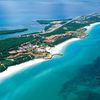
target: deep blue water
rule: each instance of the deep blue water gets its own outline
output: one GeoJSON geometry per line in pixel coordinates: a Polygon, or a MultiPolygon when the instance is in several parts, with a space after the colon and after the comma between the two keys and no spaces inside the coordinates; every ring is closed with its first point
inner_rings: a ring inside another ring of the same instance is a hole
{"type": "MultiPolygon", "coordinates": [[[[89,35],[87,38],[71,43],[70,45],[65,47],[66,48],[62,51],[65,55],[61,57],[56,57],[52,59],[41,63],[36,65],[31,66],[27,69],[24,70],[9,77],[0,83],[0,100],[100,100],[100,25],[97,25],[91,29],[86,31],[89,35]]],[[[86,0],[70,0],[70,2],[68,2],[64,0],[54,0],[56,1],[51,0],[47,2],[46,0],[42,1],[42,0],[26,2],[23,1],[25,0],[15,0],[15,4],[18,3],[16,6],[19,9],[15,9],[13,13],[11,14],[7,13],[6,10],[4,12],[4,5],[1,1],[3,2],[7,2],[12,1],[14,4],[13,0],[0,0],[0,7],[0,13],[1,13],[0,17],[2,20],[0,24],[1,28],[3,26],[10,26],[14,25],[18,27],[17,25],[27,26],[30,27],[30,23],[32,23],[32,20],[41,19],[61,19],[74,16],[86,14],[99,10],[99,0],[90,0],[92,1],[86,0]]],[[[15,7],[11,2],[9,3],[13,5],[12,6],[7,3],[6,7],[15,7]]],[[[34,28],[34,23],[33,26],[34,28]]]]}

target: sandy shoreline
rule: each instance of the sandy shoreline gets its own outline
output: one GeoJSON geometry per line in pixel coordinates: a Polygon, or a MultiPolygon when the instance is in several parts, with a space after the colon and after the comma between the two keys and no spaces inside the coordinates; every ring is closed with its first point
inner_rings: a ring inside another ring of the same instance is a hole
{"type": "MultiPolygon", "coordinates": [[[[33,60],[26,62],[13,66],[10,67],[5,71],[1,73],[0,74],[0,80],[3,79],[4,79],[20,71],[22,71],[27,68],[33,65],[35,65],[47,60],[43,59],[36,59],[34,60],[33,60]]],[[[51,48],[47,48],[48,51],[52,54],[54,54],[61,53],[61,49],[62,51],[65,45],[66,46],[75,41],[80,40],[79,38],[73,38],[71,39],[66,41],[58,45],[57,45],[54,47],[50,49],[51,48]]],[[[34,67],[35,66],[33,66],[33,67],[34,67]]]]}
{"type": "Polygon", "coordinates": [[[80,40],[80,38],[74,38],[70,39],[60,44],[56,45],[56,46],[51,48],[49,47],[46,48],[46,50],[52,54],[56,54],[61,53],[61,52],[64,48],[64,47],[69,45],[71,43],[75,41],[80,40]]]}
{"type": "MultiPolygon", "coordinates": [[[[27,68],[33,65],[38,64],[44,61],[47,61],[44,59],[34,59],[36,60],[32,60],[18,65],[12,66],[7,69],[8,70],[1,73],[0,74],[0,80],[4,79],[20,71],[22,71],[27,68]]],[[[80,40],[80,38],[73,38],[71,39],[70,39],[60,44],[55,46],[56,47],[50,48],[48,47],[46,48],[48,52],[49,51],[52,55],[53,54],[61,53],[61,52],[64,48],[64,47],[69,45],[71,43],[75,41],[80,40]]],[[[94,26],[98,24],[100,24],[100,22],[96,22],[98,23],[90,24],[90,25],[83,28],[86,28],[88,30],[92,28],[94,26]]],[[[33,67],[35,67],[34,65],[33,67]]]]}
{"type": "Polygon", "coordinates": [[[5,79],[5,78],[10,76],[11,75],[16,73],[20,71],[22,71],[27,68],[33,65],[34,64],[35,65],[40,63],[46,60],[42,59],[36,59],[34,60],[33,60],[26,62],[13,66],[10,67],[5,71],[1,73],[0,74],[0,81],[1,79],[5,79]]]}
{"type": "Polygon", "coordinates": [[[86,28],[88,30],[95,26],[96,25],[100,24],[100,22],[96,22],[96,23],[91,24],[88,26],[83,27],[86,28]]]}

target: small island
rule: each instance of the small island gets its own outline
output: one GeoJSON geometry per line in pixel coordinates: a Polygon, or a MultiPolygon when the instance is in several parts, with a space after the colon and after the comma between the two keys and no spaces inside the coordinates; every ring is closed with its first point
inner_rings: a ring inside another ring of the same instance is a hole
{"type": "Polygon", "coordinates": [[[12,29],[0,30],[0,35],[11,34],[13,34],[19,32],[24,32],[28,30],[27,28],[24,28],[20,29],[12,29]]]}
{"type": "MultiPolygon", "coordinates": [[[[75,38],[84,38],[88,35],[85,33],[86,29],[85,27],[90,25],[91,24],[98,22],[100,22],[100,14],[96,13],[85,16],[80,16],[75,18],[60,20],[40,20],[36,21],[39,22],[42,26],[42,24],[46,24],[45,28],[40,32],[33,33],[29,34],[21,35],[17,37],[1,40],[0,41],[0,72],[1,72],[5,71],[8,67],[26,62],[30,60],[41,58],[46,59],[50,59],[55,55],[50,52],[49,52],[47,48],[52,48],[61,43],[70,39],[75,38]]],[[[0,35],[2,34],[15,33],[16,31],[16,30],[12,30],[12,31],[7,32],[3,31],[0,31],[0,35]]],[[[20,32],[28,29],[21,29],[23,30],[17,30],[18,33],[18,31],[20,32]]],[[[63,54],[59,54],[57,55],[61,55],[63,54]]]]}

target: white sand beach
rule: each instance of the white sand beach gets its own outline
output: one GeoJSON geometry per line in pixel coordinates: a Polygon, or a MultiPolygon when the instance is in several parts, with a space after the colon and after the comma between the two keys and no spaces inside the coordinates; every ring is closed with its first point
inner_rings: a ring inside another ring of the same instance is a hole
{"type": "MultiPolygon", "coordinates": [[[[16,72],[22,71],[27,68],[32,66],[33,68],[34,66],[31,65],[35,65],[40,63],[47,60],[43,59],[34,59],[36,60],[32,60],[21,64],[9,67],[7,70],[1,73],[0,74],[0,80],[4,79],[12,75],[13,74],[18,73],[16,72]]],[[[64,48],[64,47],[69,45],[71,43],[75,41],[80,40],[80,38],[74,38],[70,39],[60,44],[55,46],[56,47],[50,48],[52,47],[47,47],[46,50],[52,54],[56,54],[61,53],[61,52],[64,48]]],[[[98,23],[89,24],[91,25],[84,27],[85,28],[88,30],[92,28],[94,26],[98,24],[100,24],[100,22],[96,22],[98,23]]]]}
{"type": "MultiPolygon", "coordinates": [[[[0,74],[0,80],[3,79],[4,79],[12,75],[17,73],[18,72],[22,71],[28,68],[29,67],[35,67],[31,65],[33,65],[38,64],[44,61],[47,61],[44,59],[34,59],[36,60],[32,60],[21,64],[9,67],[7,70],[1,73],[0,74]]],[[[71,43],[75,41],[80,40],[80,38],[74,38],[70,39],[58,45],[55,45],[57,46],[50,48],[52,47],[47,47],[46,50],[52,54],[56,54],[61,53],[61,52],[64,48],[64,47],[69,45],[71,43]]],[[[94,26],[98,24],[100,24],[100,22],[96,22],[98,23],[89,24],[91,25],[84,27],[85,28],[88,30],[92,28],[94,26]]]]}
{"type": "Polygon", "coordinates": [[[52,54],[56,54],[61,53],[61,52],[64,48],[64,47],[69,45],[71,43],[75,41],[80,40],[80,38],[71,38],[73,39],[65,40],[67,41],[60,43],[62,44],[55,45],[57,46],[50,48],[52,47],[47,47],[46,50],[52,54]]]}
{"type": "MultiPolygon", "coordinates": [[[[21,64],[9,67],[7,70],[1,73],[0,74],[0,80],[3,79],[4,79],[12,75],[13,74],[18,73],[16,72],[22,71],[27,68],[32,66],[33,68],[34,66],[31,65],[35,65],[40,63],[47,60],[43,59],[34,59],[36,60],[32,60],[21,64]]],[[[56,54],[61,53],[61,52],[64,48],[64,47],[69,45],[71,43],[75,41],[77,41],[81,39],[79,38],[73,38],[71,39],[70,39],[60,44],[55,46],[56,47],[50,48],[52,47],[47,47],[46,50],[52,54],[56,54]]],[[[98,23],[90,24],[90,25],[83,28],[86,28],[88,30],[92,28],[94,26],[98,24],[100,24],[100,22],[96,22],[98,23]]]]}
{"type": "Polygon", "coordinates": [[[95,26],[96,25],[100,24],[100,22],[96,22],[96,23],[91,24],[88,26],[83,27],[86,28],[88,30],[95,26]]]}
{"type": "MultiPolygon", "coordinates": [[[[22,71],[30,67],[35,67],[34,65],[38,64],[44,61],[47,61],[44,59],[34,59],[36,60],[32,60],[21,64],[9,67],[7,70],[1,73],[0,74],[0,80],[4,79],[12,75],[17,73],[18,72],[22,71]],[[32,65],[33,65],[34,66],[32,66],[32,65]]],[[[80,40],[79,38],[73,38],[71,39],[70,39],[52,48],[48,47],[47,48],[48,51],[52,54],[56,54],[61,53],[61,49],[62,51],[64,47],[69,45],[71,43],[75,41],[80,40]]]]}
{"type": "Polygon", "coordinates": [[[9,67],[7,70],[1,73],[0,74],[0,80],[3,79],[4,79],[12,75],[13,74],[18,73],[16,72],[22,71],[27,68],[32,66],[33,65],[39,64],[40,63],[46,60],[42,59],[34,59],[36,60],[27,61],[29,62],[21,63],[21,64],[9,67]]]}

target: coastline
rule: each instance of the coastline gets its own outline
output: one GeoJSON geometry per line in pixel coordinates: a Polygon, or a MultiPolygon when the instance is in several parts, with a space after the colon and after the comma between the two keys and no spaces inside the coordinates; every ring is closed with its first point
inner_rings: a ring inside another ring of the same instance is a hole
{"type": "Polygon", "coordinates": [[[17,65],[11,66],[5,71],[1,73],[0,74],[0,80],[4,79],[14,74],[15,74],[20,71],[20,72],[29,67],[33,65],[39,64],[40,63],[46,60],[42,59],[33,59],[35,60],[31,60],[27,62],[22,63],[17,65]]]}
{"type": "Polygon", "coordinates": [[[91,24],[88,26],[83,27],[86,28],[88,30],[89,30],[96,25],[100,24],[100,22],[96,22],[96,23],[91,24]]]}
{"type": "Polygon", "coordinates": [[[71,38],[73,39],[66,40],[66,41],[59,44],[54,47],[51,48],[47,47],[46,50],[52,54],[54,55],[57,54],[61,53],[61,52],[64,48],[66,46],[71,45],[69,44],[75,41],[82,40],[79,38],[71,38]]]}
{"type": "MultiPolygon", "coordinates": [[[[48,61],[42,58],[40,59],[36,59],[26,62],[13,66],[11,66],[5,71],[1,73],[0,74],[0,80],[2,80],[12,75],[18,73],[16,72],[20,72],[24,70],[24,69],[28,69],[26,68],[33,66],[31,67],[36,67],[31,65],[35,65],[38,64],[44,61],[48,61]]],[[[79,38],[73,38],[68,40],[67,40],[64,42],[55,46],[56,47],[51,48],[47,48],[48,50],[52,55],[55,54],[61,53],[61,52],[64,48],[64,46],[67,46],[71,43],[75,41],[80,40],[79,38]]]]}
{"type": "MultiPolygon", "coordinates": [[[[14,74],[15,74],[20,71],[20,72],[27,68],[31,66],[34,67],[36,67],[31,65],[35,65],[40,63],[47,60],[44,59],[35,59],[33,60],[19,64],[14,66],[11,66],[7,69],[8,70],[1,73],[0,74],[0,80],[4,79],[14,74]]],[[[52,47],[49,48],[49,47],[46,48],[48,52],[50,52],[52,55],[61,53],[61,52],[64,48],[64,47],[69,45],[71,43],[75,41],[82,40],[79,38],[71,38],[73,39],[66,40],[66,41],[59,44],[54,47],[50,48],[52,47]]],[[[88,30],[92,28],[94,26],[98,24],[100,24],[100,22],[95,23],[91,24],[88,26],[83,27],[86,28],[88,30]]]]}

